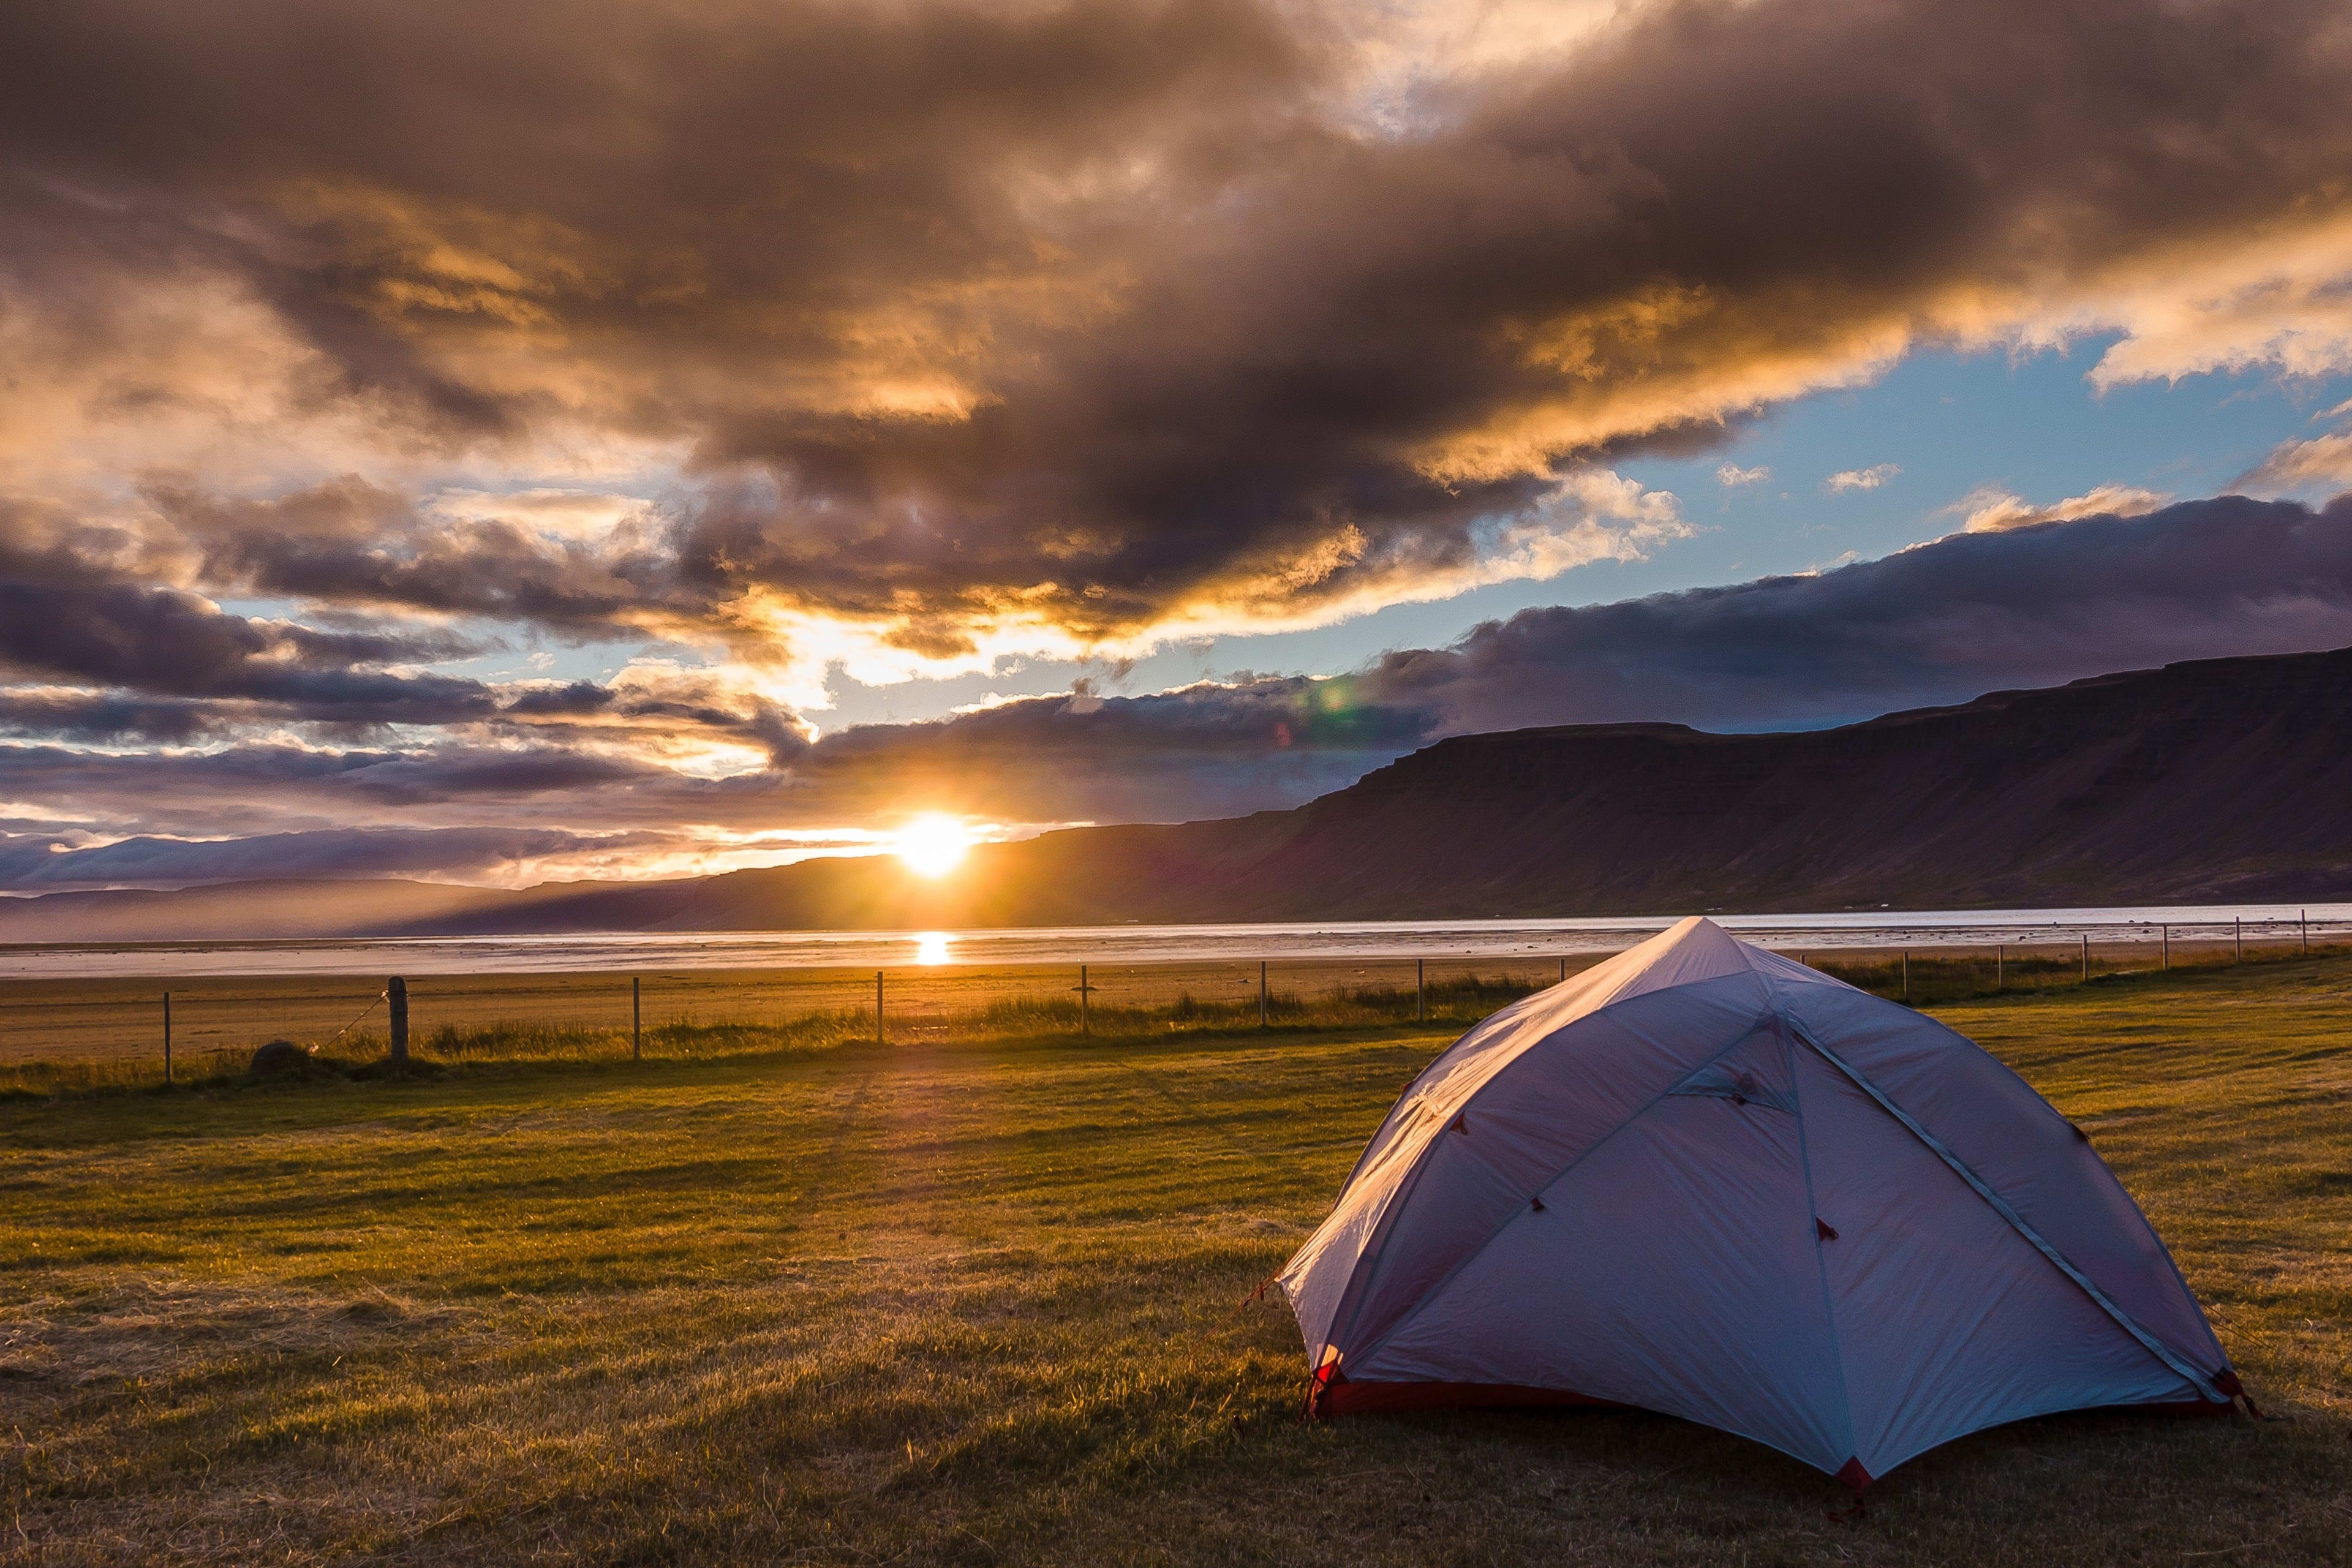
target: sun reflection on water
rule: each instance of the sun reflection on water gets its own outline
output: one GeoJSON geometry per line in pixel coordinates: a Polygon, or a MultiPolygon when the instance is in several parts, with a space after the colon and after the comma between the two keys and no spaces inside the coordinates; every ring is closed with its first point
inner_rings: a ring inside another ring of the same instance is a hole
{"type": "Polygon", "coordinates": [[[947,933],[933,931],[919,933],[915,938],[917,949],[915,962],[919,965],[930,966],[945,964],[950,962],[950,938],[947,933]]]}

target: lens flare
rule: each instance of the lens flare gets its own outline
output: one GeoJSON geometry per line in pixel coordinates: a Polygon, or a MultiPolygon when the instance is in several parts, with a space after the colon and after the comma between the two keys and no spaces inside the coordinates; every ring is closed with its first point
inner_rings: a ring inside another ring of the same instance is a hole
{"type": "Polygon", "coordinates": [[[893,850],[908,869],[924,878],[938,878],[948,874],[962,862],[975,840],[968,827],[959,818],[934,813],[916,816],[898,832],[893,850]]]}

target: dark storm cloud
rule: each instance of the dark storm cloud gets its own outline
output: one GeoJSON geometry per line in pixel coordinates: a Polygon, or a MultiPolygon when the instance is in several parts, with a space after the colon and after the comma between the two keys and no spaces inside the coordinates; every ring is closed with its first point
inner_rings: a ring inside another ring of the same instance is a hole
{"type": "MultiPolygon", "coordinates": [[[[296,401],[377,422],[384,443],[515,455],[582,435],[687,443],[716,487],[629,551],[562,552],[474,525],[331,539],[214,526],[207,569],[265,591],[513,617],[585,636],[673,616],[740,632],[743,596],[892,624],[901,647],[953,653],[987,621],[1028,616],[1088,637],[1144,632],[1177,606],[1213,605],[1240,623],[1469,571],[1486,519],[1536,518],[1558,465],[1646,443],[1689,443],[1759,405],[1853,374],[1919,337],[1990,332],[2112,283],[2116,268],[2340,213],[2352,154],[2351,47],[2336,5],[1790,0],[1641,8],[1579,50],[1515,70],[1437,78],[1387,129],[1369,129],[1339,12],[1215,0],[1024,7],[260,3],[223,13],[115,0],[18,16],[0,73],[0,269],[72,363],[137,360],[136,302],[197,279],[228,280],[313,358],[289,374],[296,401]]],[[[194,396],[169,367],[109,379],[110,408],[180,407],[194,396]]]]}
{"type": "Polygon", "coordinates": [[[303,720],[320,722],[446,724],[485,717],[496,710],[495,697],[478,682],[446,677],[406,677],[352,667],[356,660],[378,661],[382,654],[358,651],[385,639],[318,633],[225,614],[189,595],[127,585],[71,589],[0,583],[0,666],[26,674],[131,687],[169,695],[227,698],[291,710],[303,720]]]}
{"type": "Polygon", "coordinates": [[[438,630],[328,630],[235,615],[186,590],[118,580],[108,567],[61,547],[28,552],[0,540],[0,729],[14,732],[181,742],[271,721],[357,733],[387,726],[605,729],[638,735],[696,732],[755,743],[780,759],[798,752],[806,739],[794,716],[772,702],[728,690],[690,672],[623,689],[583,682],[500,687],[468,678],[388,669],[383,665],[472,654],[478,645],[438,630]]]}
{"type": "MultiPolygon", "coordinates": [[[[1443,734],[1549,724],[1667,720],[1710,729],[1804,728],[2183,659],[2352,645],[2352,497],[2321,509],[2231,497],[2176,505],[2141,517],[2098,516],[1993,533],[1959,533],[1885,558],[1819,573],[1590,606],[1532,609],[1478,627],[1452,647],[1393,652],[1336,679],[1247,679],[1130,700],[1086,693],[1017,701],[935,723],[855,728],[823,737],[790,770],[802,799],[837,811],[933,804],[1044,820],[1097,816],[1167,819],[1297,803],[1443,734]]],[[[788,808],[791,791],[766,797],[788,808]]]]}
{"type": "Polygon", "coordinates": [[[714,607],[707,598],[680,588],[673,553],[656,533],[633,527],[595,542],[551,538],[503,518],[470,518],[462,524],[417,512],[409,498],[352,475],[280,496],[256,500],[226,499],[185,484],[151,482],[143,496],[198,551],[202,579],[255,595],[299,598],[327,605],[373,605],[525,624],[566,640],[596,641],[688,626],[708,629],[714,607]]]}
{"type": "MultiPolygon", "coordinates": [[[[529,856],[689,852],[778,827],[814,827],[934,806],[1001,821],[1173,820],[1284,806],[1343,785],[1369,769],[1443,734],[1540,724],[1675,720],[1705,728],[1806,727],[2171,660],[2352,645],[2352,498],[2322,508],[2221,497],[2134,517],[2098,517],[1950,537],[1883,559],[1822,573],[1585,607],[1537,609],[1478,628],[1451,648],[1395,652],[1340,679],[1248,678],[1137,698],[1101,697],[1087,688],[923,724],[852,728],[802,744],[774,769],[701,779],[613,750],[582,750],[545,734],[519,744],[338,752],[249,742],[203,752],[139,757],[59,746],[0,746],[0,800],[60,803],[52,822],[17,821],[12,885],[141,878],[247,874],[257,863],[232,844],[298,822],[372,825],[345,837],[305,837],[302,865],[358,874],[471,875],[529,856]],[[155,834],[221,839],[232,847],[89,850],[72,822],[137,821],[155,834]],[[489,853],[498,834],[546,829],[575,836],[570,848],[489,853]],[[436,863],[429,846],[446,831],[450,858],[436,863]]],[[[611,694],[586,687],[569,700],[598,709],[611,694]]]]}
{"type": "Polygon", "coordinates": [[[1410,96],[1381,98],[1364,65],[1392,9],[1233,0],[1051,0],[1039,5],[279,0],[204,9],[168,0],[93,0],[11,15],[0,89],[0,732],[78,744],[0,746],[0,798],[20,804],[16,875],[173,876],[246,863],[235,841],[267,834],[289,863],[389,873],[615,853],[938,806],[1007,821],[1183,817],[1293,803],[1442,733],[1521,724],[1652,718],[1739,728],[1819,722],[2168,659],[2348,642],[2345,513],[2224,500],[1959,539],[1822,574],[1523,616],[1331,680],[1256,677],[1131,699],[1086,692],[815,739],[779,700],[857,632],[921,658],[1139,647],[1160,637],[1311,621],[1639,549],[1681,524],[1583,466],[1629,450],[1694,452],[1776,401],[1863,376],[1914,344],[2136,324],[2135,289],[2202,308],[2256,273],[2207,271],[2322,232],[2352,205],[2352,26],[2324,0],[1768,0],[1632,6],[1576,47],[1473,71],[1428,61],[1410,96]],[[688,645],[603,682],[497,682],[422,668],[520,641],[688,645]],[[221,608],[242,598],[294,603],[287,620],[221,608]],[[211,748],[135,756],[93,749],[141,741],[211,748]]]}
{"type": "Polygon", "coordinates": [[[1592,606],[1532,609],[1475,629],[1452,648],[1388,654],[1355,682],[1367,700],[1423,715],[1432,729],[1453,732],[1545,723],[1668,720],[1715,729],[1802,727],[2183,659],[2327,648],[2352,644],[2352,496],[2321,508],[2227,497],[2175,505],[2140,517],[2096,517],[1990,533],[1959,533],[1881,559],[1821,573],[1592,606]]]}
{"type": "MultiPolygon", "coordinates": [[[[437,677],[398,677],[362,667],[456,657],[474,650],[465,640],[441,633],[330,631],[227,614],[201,596],[175,588],[124,580],[103,561],[92,562],[65,540],[28,550],[15,539],[0,539],[0,677],[57,679],[172,698],[216,698],[291,706],[320,720],[440,723],[479,715],[493,705],[479,683],[437,677]]],[[[164,716],[171,709],[154,710],[166,729],[196,721],[164,716]]]]}
{"type": "MultiPolygon", "coordinates": [[[[1140,780],[1161,769],[1216,773],[1221,799],[1290,805],[1317,792],[1300,785],[1369,768],[1440,735],[1548,724],[1665,721],[1717,730],[1812,727],[2176,660],[2352,646],[2352,496],[2318,509],[2226,496],[2132,517],[2099,516],[1989,533],[1959,533],[1884,558],[1823,572],[1590,606],[1537,608],[1476,628],[1452,647],[1393,652],[1336,679],[1249,679],[1139,699],[1102,701],[1083,694],[1023,701],[936,723],[852,729],[818,741],[796,772],[848,805],[866,781],[877,802],[923,785],[949,803],[992,787],[959,781],[1016,777],[1027,800],[1071,799],[1108,779],[1140,780]]],[[[1171,790],[1156,817],[1198,815],[1171,790]]]]}

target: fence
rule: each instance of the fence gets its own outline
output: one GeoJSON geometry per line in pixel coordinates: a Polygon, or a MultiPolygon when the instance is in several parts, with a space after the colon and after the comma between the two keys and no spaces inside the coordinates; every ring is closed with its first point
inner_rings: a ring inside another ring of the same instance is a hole
{"type": "MultiPolygon", "coordinates": [[[[898,965],[882,969],[709,970],[409,976],[406,983],[409,1044],[423,1056],[573,1054],[689,1055],[756,1046],[880,1038],[903,1044],[943,1040],[961,1033],[1126,1035],[1176,1028],[1466,1021],[1607,956],[1592,952],[1009,965],[898,965]]],[[[354,1060],[383,1056],[392,1041],[385,977],[289,976],[0,980],[0,1068],[35,1062],[147,1067],[191,1078],[244,1067],[257,1046],[280,1037],[354,1060]]],[[[1765,943],[1885,994],[1918,1000],[2091,979],[2099,974],[2298,952],[2344,933],[2288,921],[2187,927],[2136,924],[2098,929],[1973,929],[1958,943],[1949,933],[1901,929],[1773,933],[1765,943]]]]}

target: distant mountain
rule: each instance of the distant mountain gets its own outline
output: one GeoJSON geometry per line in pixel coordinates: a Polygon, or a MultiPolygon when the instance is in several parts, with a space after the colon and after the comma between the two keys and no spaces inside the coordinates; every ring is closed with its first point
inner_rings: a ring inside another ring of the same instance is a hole
{"type": "Polygon", "coordinates": [[[978,849],[952,878],[925,882],[888,858],[821,860],[696,879],[501,892],[398,883],[248,884],[172,893],[78,893],[0,904],[0,941],[126,940],[268,935],[446,934],[606,930],[696,931],[1070,924],[1128,921],[1433,918],[2339,899],[2352,898],[2352,651],[2200,661],[1896,714],[1828,731],[1718,736],[1669,724],[1571,725],[1444,740],[1299,808],[1227,820],[1076,829],[978,849]]]}

